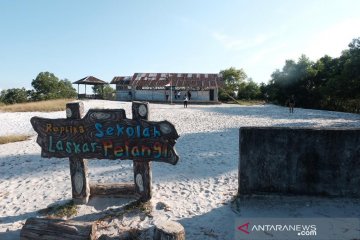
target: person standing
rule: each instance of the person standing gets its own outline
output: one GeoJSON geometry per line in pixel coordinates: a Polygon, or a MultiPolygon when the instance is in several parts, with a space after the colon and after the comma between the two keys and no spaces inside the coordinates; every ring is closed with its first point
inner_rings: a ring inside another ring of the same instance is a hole
{"type": "Polygon", "coordinates": [[[168,102],[169,98],[169,94],[167,90],[166,92],[165,90],[166,102],[168,102]]]}
{"type": "Polygon", "coordinates": [[[186,96],[185,95],[184,102],[184,108],[187,108],[188,101],[188,97],[186,96]]]}
{"type": "Polygon", "coordinates": [[[295,98],[294,95],[291,95],[290,99],[288,100],[289,106],[289,111],[290,113],[294,113],[295,102],[295,98]]]}
{"type": "Polygon", "coordinates": [[[187,93],[188,99],[191,100],[191,94],[190,89],[187,93]]]}

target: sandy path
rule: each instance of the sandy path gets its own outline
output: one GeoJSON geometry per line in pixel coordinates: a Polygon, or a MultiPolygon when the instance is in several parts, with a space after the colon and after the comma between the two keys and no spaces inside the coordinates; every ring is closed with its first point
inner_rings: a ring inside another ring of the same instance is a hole
{"type": "MultiPolygon", "coordinates": [[[[221,105],[190,105],[186,110],[180,105],[151,104],[151,120],[167,120],[173,123],[181,137],[177,140],[176,148],[181,159],[176,166],[160,163],[153,163],[153,203],[162,202],[169,206],[170,211],[158,210],[154,209],[154,215],[162,215],[170,219],[177,220],[184,225],[187,232],[187,239],[231,239],[233,232],[234,218],[238,216],[230,209],[230,201],[237,191],[238,145],[238,128],[243,126],[350,127],[360,127],[360,116],[355,114],[299,109],[295,109],[295,114],[289,114],[286,108],[270,105],[249,106],[221,105]]],[[[40,150],[33,136],[30,141],[0,145],[0,239],[18,239],[19,231],[26,218],[38,215],[37,211],[55,203],[60,203],[71,198],[69,167],[68,161],[61,159],[41,159],[40,150]]],[[[329,213],[334,216],[341,212],[355,216],[359,215],[360,209],[358,202],[330,204],[319,204],[312,200],[305,199],[294,209],[290,202],[288,207],[281,205],[279,200],[273,199],[271,207],[259,203],[255,206],[250,204],[242,209],[241,216],[255,216],[259,214],[293,216],[304,214],[319,216],[329,213]],[[305,212],[304,208],[308,209],[309,200],[313,208],[305,212]]],[[[90,176],[91,180],[101,182],[120,182],[132,180],[132,167],[130,161],[105,161],[89,161],[90,176]]],[[[0,135],[15,133],[35,134],[30,125],[29,119],[34,115],[52,118],[66,117],[64,112],[48,113],[0,113],[3,126],[0,130],[0,135]]],[[[93,200],[89,205],[80,207],[79,217],[90,216],[115,205],[125,204],[120,200],[104,202],[93,200]]],[[[101,101],[86,101],[85,108],[124,108],[131,119],[130,103],[101,101]]]]}

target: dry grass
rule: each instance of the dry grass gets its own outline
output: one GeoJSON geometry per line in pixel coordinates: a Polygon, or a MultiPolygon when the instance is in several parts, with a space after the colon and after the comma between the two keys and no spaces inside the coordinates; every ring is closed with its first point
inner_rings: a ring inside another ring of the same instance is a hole
{"type": "Polygon", "coordinates": [[[45,215],[51,218],[65,218],[63,217],[69,218],[76,215],[78,213],[77,208],[77,207],[72,200],[69,201],[63,204],[59,205],[56,204],[52,206],[48,206],[47,208],[37,211],[42,215],[45,215]]]}
{"type": "Polygon", "coordinates": [[[34,102],[8,105],[0,106],[0,111],[7,112],[47,112],[58,111],[62,111],[66,109],[66,104],[70,102],[74,101],[74,99],[55,99],[57,100],[53,100],[34,102]]]}
{"type": "Polygon", "coordinates": [[[225,103],[234,104],[236,104],[248,106],[257,105],[261,105],[265,104],[265,101],[259,100],[237,100],[236,102],[234,101],[230,101],[225,103]]]}
{"type": "Polygon", "coordinates": [[[0,144],[7,144],[7,143],[23,141],[27,140],[31,137],[27,135],[8,135],[6,136],[0,136],[0,144]]]}

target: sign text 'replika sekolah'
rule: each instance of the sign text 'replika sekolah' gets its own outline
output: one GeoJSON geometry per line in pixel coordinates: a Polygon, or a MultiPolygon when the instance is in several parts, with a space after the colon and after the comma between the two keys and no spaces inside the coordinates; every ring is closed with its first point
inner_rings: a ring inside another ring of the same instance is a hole
{"type": "Polygon", "coordinates": [[[72,156],[74,157],[107,159],[125,159],[145,161],[160,161],[175,164],[178,160],[174,145],[178,136],[174,126],[168,121],[155,122],[143,120],[137,120],[127,119],[124,110],[90,110],[83,119],[49,119],[34,117],[31,120],[33,127],[38,134],[38,144],[42,147],[42,157],[58,157],[63,158],[72,156]]]}

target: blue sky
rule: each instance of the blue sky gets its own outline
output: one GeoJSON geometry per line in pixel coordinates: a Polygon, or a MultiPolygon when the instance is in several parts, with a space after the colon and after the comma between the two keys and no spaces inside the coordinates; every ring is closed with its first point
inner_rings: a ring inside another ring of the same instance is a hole
{"type": "Polygon", "coordinates": [[[92,75],[109,82],[114,76],[131,75],[135,72],[175,72],[216,73],[231,66],[244,69],[248,76],[258,83],[268,81],[272,72],[283,67],[286,59],[297,59],[304,53],[312,60],[316,60],[326,54],[337,58],[352,40],[360,36],[360,0],[323,1],[309,0],[285,0],[281,1],[269,0],[256,1],[228,0],[164,0],[140,1],[120,0],[112,1],[36,0],[32,1],[0,0],[0,59],[0,89],[24,87],[31,90],[31,82],[39,72],[46,71],[52,72],[61,79],[66,78],[73,82],[85,76],[92,75]]]}

